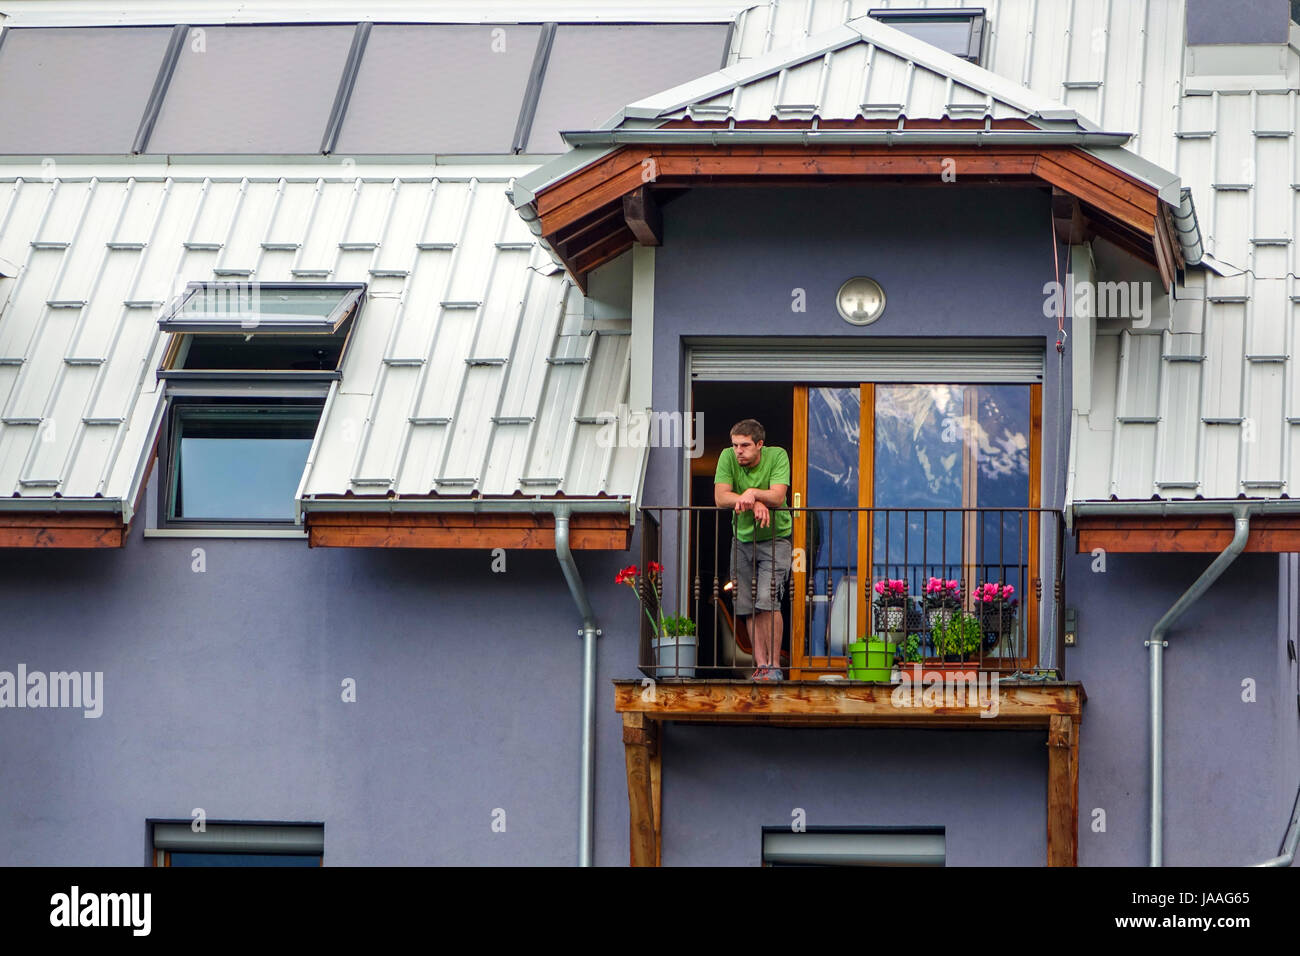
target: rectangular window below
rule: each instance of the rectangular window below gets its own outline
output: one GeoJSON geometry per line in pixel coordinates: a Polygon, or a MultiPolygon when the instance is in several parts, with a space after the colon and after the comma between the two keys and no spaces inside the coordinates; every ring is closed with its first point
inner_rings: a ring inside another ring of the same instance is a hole
{"type": "Polygon", "coordinates": [[[171,412],[166,513],[168,523],[197,522],[294,522],[295,498],[320,417],[322,405],[220,405],[176,404],[171,412]]]}
{"type": "Polygon", "coordinates": [[[154,865],[177,867],[318,867],[323,865],[324,824],[294,824],[207,822],[196,832],[191,821],[150,821],[150,830],[154,865]]]}

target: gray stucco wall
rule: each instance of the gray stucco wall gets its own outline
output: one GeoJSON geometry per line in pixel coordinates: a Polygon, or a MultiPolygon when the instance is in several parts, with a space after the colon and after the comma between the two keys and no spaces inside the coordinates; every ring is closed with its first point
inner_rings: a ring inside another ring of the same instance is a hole
{"type": "MultiPolygon", "coordinates": [[[[1164,659],[1165,727],[1165,861],[1167,865],[1243,865],[1276,855],[1300,782],[1294,666],[1286,660],[1286,631],[1295,627],[1279,615],[1279,559],[1273,555],[1242,555],[1170,633],[1164,659]],[[1243,701],[1243,679],[1255,681],[1255,703],[1243,701]]],[[[1080,864],[1146,865],[1149,797],[1147,637],[1155,623],[1210,562],[1212,555],[1110,555],[1103,573],[1092,572],[1092,555],[1076,555],[1069,560],[1067,586],[1070,603],[1079,608],[1079,644],[1067,652],[1067,673],[1083,681],[1088,693],[1080,744],[1080,864]],[[1094,810],[1105,810],[1106,832],[1093,832],[1094,810]]]]}
{"type": "MultiPolygon", "coordinates": [[[[0,750],[6,769],[0,784],[0,865],[138,865],[146,861],[146,818],[186,818],[200,806],[211,820],[324,821],[326,864],[572,864],[576,858],[581,643],[575,634],[580,621],[552,552],[510,552],[505,574],[492,573],[490,553],[309,549],[303,541],[144,539],[138,526],[121,552],[0,551],[0,669],[104,671],[104,715],[87,720],[79,710],[0,710],[0,750]],[[341,702],[341,680],[356,678],[357,703],[341,702]],[[493,809],[506,810],[506,833],[492,832],[493,809]],[[205,549],[206,571],[192,571],[194,547],[205,549]]],[[[598,864],[619,864],[627,859],[627,800],[620,724],[613,712],[611,679],[629,672],[634,604],[610,583],[626,554],[579,552],[577,560],[606,633],[600,644],[597,714],[598,864]]]]}

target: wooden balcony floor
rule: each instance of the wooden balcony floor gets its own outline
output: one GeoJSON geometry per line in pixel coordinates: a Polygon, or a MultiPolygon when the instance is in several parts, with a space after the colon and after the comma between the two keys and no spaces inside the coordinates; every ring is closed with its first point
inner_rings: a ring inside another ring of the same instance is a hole
{"type": "Polygon", "coordinates": [[[1053,717],[1080,718],[1086,694],[1080,682],[999,680],[995,694],[991,685],[969,688],[965,695],[943,684],[927,690],[925,684],[902,692],[899,685],[889,683],[804,681],[761,682],[715,679],[660,679],[650,686],[645,679],[615,680],[615,710],[622,714],[641,714],[649,720],[812,727],[849,727],[856,726],[940,729],[1017,730],[1048,730],[1053,717]]]}

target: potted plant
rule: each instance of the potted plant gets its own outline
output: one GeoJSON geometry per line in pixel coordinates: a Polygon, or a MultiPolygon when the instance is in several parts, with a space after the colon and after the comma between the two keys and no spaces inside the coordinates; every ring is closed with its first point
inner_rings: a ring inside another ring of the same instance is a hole
{"type": "Polygon", "coordinates": [[[907,628],[908,607],[907,582],[900,579],[883,579],[876,582],[873,589],[876,595],[873,606],[873,622],[875,631],[886,633],[888,642],[897,643],[904,638],[907,628]]]}
{"type": "Polygon", "coordinates": [[[930,576],[924,588],[924,603],[928,628],[933,631],[939,622],[949,620],[960,610],[962,602],[962,591],[960,582],[956,580],[946,580],[930,576]]]}
{"type": "Polygon", "coordinates": [[[909,634],[903,644],[899,655],[900,663],[905,664],[922,662],[923,658],[921,642],[921,638],[919,634],[909,634]]]}
{"type": "Polygon", "coordinates": [[[1015,587],[1009,584],[1004,585],[999,582],[986,582],[974,590],[973,597],[981,624],[987,648],[991,649],[997,646],[1004,637],[1014,634],[1019,600],[1014,597],[1015,587]]]}
{"type": "Polygon", "coordinates": [[[979,650],[983,632],[982,624],[977,616],[960,612],[947,619],[940,621],[932,632],[932,639],[936,653],[944,663],[963,663],[979,650]]]}
{"type": "Polygon", "coordinates": [[[854,680],[879,681],[889,681],[898,646],[881,635],[873,635],[870,640],[852,642],[848,645],[850,654],[849,679],[854,680]]]}
{"type": "Polygon", "coordinates": [[[651,641],[655,660],[654,677],[695,677],[698,650],[695,624],[689,617],[663,614],[660,583],[663,570],[661,563],[651,561],[647,564],[647,572],[643,577],[636,565],[625,567],[616,574],[615,583],[627,583],[637,595],[643,611],[652,625],[654,636],[651,641]],[[656,612],[653,616],[646,606],[648,594],[652,594],[656,612]]]}

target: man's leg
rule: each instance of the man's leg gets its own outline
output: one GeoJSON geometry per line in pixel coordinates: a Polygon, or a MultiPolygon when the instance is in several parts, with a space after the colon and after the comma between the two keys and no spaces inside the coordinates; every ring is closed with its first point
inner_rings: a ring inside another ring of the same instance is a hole
{"type": "Polygon", "coordinates": [[[781,669],[780,657],[783,634],[783,615],[779,609],[768,613],[771,623],[771,667],[781,669]]]}
{"type": "Polygon", "coordinates": [[[751,642],[753,649],[756,667],[760,669],[771,666],[775,666],[769,650],[770,646],[769,640],[770,626],[768,620],[771,612],[756,609],[750,619],[751,625],[751,642]]]}

